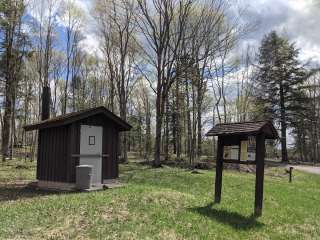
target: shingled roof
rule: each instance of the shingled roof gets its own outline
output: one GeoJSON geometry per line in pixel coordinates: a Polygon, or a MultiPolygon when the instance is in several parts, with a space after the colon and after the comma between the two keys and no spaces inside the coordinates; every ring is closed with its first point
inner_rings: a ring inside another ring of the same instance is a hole
{"type": "Polygon", "coordinates": [[[271,122],[269,121],[256,121],[254,122],[246,122],[228,123],[218,124],[213,127],[206,135],[207,136],[224,136],[229,135],[227,136],[240,135],[256,135],[260,133],[264,133],[267,139],[274,139],[278,138],[278,134],[275,128],[271,122]]]}
{"type": "Polygon", "coordinates": [[[64,115],[62,115],[44,120],[37,123],[32,124],[24,126],[25,131],[47,128],[55,127],[69,124],[76,121],[87,118],[91,116],[99,114],[103,114],[104,116],[112,121],[118,126],[120,130],[125,131],[129,131],[132,127],[132,126],[110,111],[101,105],[100,107],[97,107],[84,110],[76,112],[69,113],[64,115]]]}

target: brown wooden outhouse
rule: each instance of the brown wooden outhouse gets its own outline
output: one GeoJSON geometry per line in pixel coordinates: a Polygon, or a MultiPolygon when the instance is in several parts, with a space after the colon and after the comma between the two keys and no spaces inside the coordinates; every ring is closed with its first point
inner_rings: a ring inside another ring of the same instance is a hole
{"type": "Polygon", "coordinates": [[[215,189],[215,202],[219,203],[221,199],[222,177],[223,163],[248,164],[252,164],[256,165],[256,174],[255,197],[255,205],[254,212],[256,216],[261,216],[262,212],[263,196],[264,167],[265,151],[265,139],[274,139],[278,138],[278,134],[272,123],[269,121],[257,121],[255,122],[244,122],[232,123],[218,124],[211,129],[206,135],[209,136],[218,136],[218,142],[216,164],[215,189]]]}
{"type": "Polygon", "coordinates": [[[131,130],[131,126],[120,118],[102,106],[47,119],[24,127],[25,131],[38,130],[37,178],[39,187],[46,188],[71,189],[75,187],[76,175],[76,166],[81,165],[93,165],[92,176],[92,181],[96,184],[102,184],[111,179],[115,179],[119,176],[118,163],[118,154],[119,132],[131,130]]]}

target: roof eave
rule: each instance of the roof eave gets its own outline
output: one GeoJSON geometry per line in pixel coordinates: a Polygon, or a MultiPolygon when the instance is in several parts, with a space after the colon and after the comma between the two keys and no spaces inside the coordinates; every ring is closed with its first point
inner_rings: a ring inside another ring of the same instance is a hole
{"type": "Polygon", "coordinates": [[[128,124],[127,125],[127,126],[119,128],[120,131],[130,131],[132,128],[132,126],[128,124]]]}
{"type": "Polygon", "coordinates": [[[23,129],[27,132],[27,131],[31,131],[39,129],[37,126],[33,125],[26,125],[22,127],[24,128],[23,129]]]}
{"type": "MultiPolygon", "coordinates": [[[[66,121],[63,123],[59,122],[47,123],[42,123],[36,124],[26,125],[22,128],[26,131],[31,131],[35,130],[51,128],[56,127],[68,125],[72,123],[74,121],[68,120],[70,121],[66,121]]],[[[119,131],[129,131],[133,128],[132,127],[130,124],[126,124],[126,123],[121,124],[117,122],[117,124],[119,127],[119,131]]]]}
{"type": "Polygon", "coordinates": [[[104,107],[98,107],[98,108],[90,110],[81,116],[76,115],[71,117],[68,119],[63,119],[51,122],[41,122],[33,124],[27,125],[23,127],[25,131],[30,131],[39,129],[43,129],[55,127],[68,125],[78,120],[80,120],[91,116],[97,114],[103,114],[112,121],[116,124],[119,131],[129,131],[133,127],[125,121],[108,110],[104,107]]]}
{"type": "MultiPolygon", "coordinates": [[[[226,136],[230,136],[249,135],[257,135],[262,132],[264,132],[266,137],[266,139],[272,139],[274,140],[279,138],[278,132],[270,121],[266,121],[266,124],[261,127],[257,130],[253,131],[242,132],[224,133],[210,133],[214,128],[211,129],[205,136],[209,137],[214,136],[219,136],[223,137],[226,136]],[[271,131],[271,135],[266,133],[264,129],[267,125],[269,127],[271,131]]],[[[235,123],[238,124],[240,123],[235,123]]]]}
{"type": "Polygon", "coordinates": [[[253,131],[249,132],[245,132],[241,133],[239,132],[235,133],[231,133],[215,134],[210,134],[209,131],[206,135],[207,137],[214,136],[219,136],[217,137],[222,136],[220,137],[227,136],[233,136],[248,135],[256,135],[259,133],[256,131],[253,131]]]}

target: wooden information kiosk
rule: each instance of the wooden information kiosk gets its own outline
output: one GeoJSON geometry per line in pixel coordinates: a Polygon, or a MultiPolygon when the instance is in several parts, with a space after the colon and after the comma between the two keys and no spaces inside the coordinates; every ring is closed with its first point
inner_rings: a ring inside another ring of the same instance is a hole
{"type": "Polygon", "coordinates": [[[220,203],[221,198],[222,178],[223,163],[248,164],[252,164],[256,165],[255,201],[254,214],[256,216],[261,216],[262,212],[263,200],[264,165],[265,153],[265,139],[278,139],[278,134],[273,124],[269,121],[258,121],[256,122],[246,122],[234,123],[218,124],[211,129],[206,135],[209,136],[218,136],[218,142],[216,164],[215,189],[215,194],[214,199],[215,203],[220,203]]]}

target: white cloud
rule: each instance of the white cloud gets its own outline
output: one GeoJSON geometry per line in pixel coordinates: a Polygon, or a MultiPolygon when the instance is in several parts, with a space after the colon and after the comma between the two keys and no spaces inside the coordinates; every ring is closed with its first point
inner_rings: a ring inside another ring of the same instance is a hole
{"type": "Polygon", "coordinates": [[[311,8],[308,8],[314,4],[314,1],[312,0],[288,0],[287,2],[289,7],[298,12],[301,12],[308,13],[310,9],[311,8]]]}
{"type": "Polygon", "coordinates": [[[82,51],[83,50],[91,54],[98,54],[96,55],[101,56],[101,51],[99,47],[99,41],[96,35],[92,33],[87,33],[84,38],[80,43],[80,47],[82,47],[82,51]]]}
{"type": "MultiPolygon", "coordinates": [[[[84,51],[86,51],[91,54],[100,54],[99,43],[98,37],[96,36],[95,29],[95,20],[91,14],[92,9],[93,7],[94,1],[88,0],[61,0],[57,1],[51,0],[42,0],[40,5],[38,0],[34,0],[28,7],[27,10],[28,14],[35,19],[40,22],[41,20],[41,13],[43,16],[42,22],[49,14],[48,7],[48,3],[51,1],[54,3],[54,15],[62,5],[69,2],[75,5],[78,9],[81,14],[83,14],[83,22],[81,27],[81,31],[83,36],[83,40],[81,40],[80,45],[84,51]]],[[[61,16],[57,16],[56,20],[59,27],[65,28],[67,25],[66,21],[61,18],[61,16]]]]}
{"type": "Polygon", "coordinates": [[[94,2],[95,1],[89,0],[74,0],[76,5],[81,9],[82,9],[86,19],[83,25],[82,33],[84,38],[80,43],[80,46],[82,46],[82,49],[87,52],[91,54],[96,54],[101,57],[101,51],[99,47],[99,41],[98,37],[96,33],[96,25],[95,20],[93,15],[92,17],[92,10],[94,2]]]}
{"type": "Polygon", "coordinates": [[[320,6],[316,6],[314,0],[256,0],[258,1],[242,2],[243,5],[247,6],[246,11],[247,14],[243,17],[248,21],[257,21],[259,24],[257,30],[249,34],[242,45],[248,42],[258,47],[263,36],[273,30],[277,31],[281,34],[289,38],[292,42],[296,42],[296,46],[301,49],[300,59],[304,61],[311,60],[320,62],[320,29],[319,25],[320,19],[320,6]]]}
{"type": "MultiPolygon", "coordinates": [[[[246,14],[242,17],[248,22],[258,22],[259,24],[258,28],[254,31],[248,34],[245,39],[240,42],[238,51],[249,43],[250,44],[258,47],[263,36],[272,30],[276,30],[281,34],[285,35],[292,41],[296,42],[296,46],[302,50],[300,56],[303,61],[311,60],[320,63],[320,29],[319,25],[320,19],[320,5],[316,6],[314,0],[258,0],[254,1],[242,0],[235,0],[244,8],[246,9],[246,14]]],[[[96,30],[95,16],[92,15],[92,11],[94,4],[94,0],[72,0],[85,16],[85,20],[82,31],[84,38],[81,42],[82,48],[90,53],[100,52],[99,47],[99,41],[96,30]]],[[[41,5],[39,5],[38,9],[29,7],[28,11],[30,15],[39,20],[38,12],[41,5]]],[[[59,24],[65,26],[61,20],[59,24]]],[[[69,0],[60,0],[64,2],[69,0]]]]}

